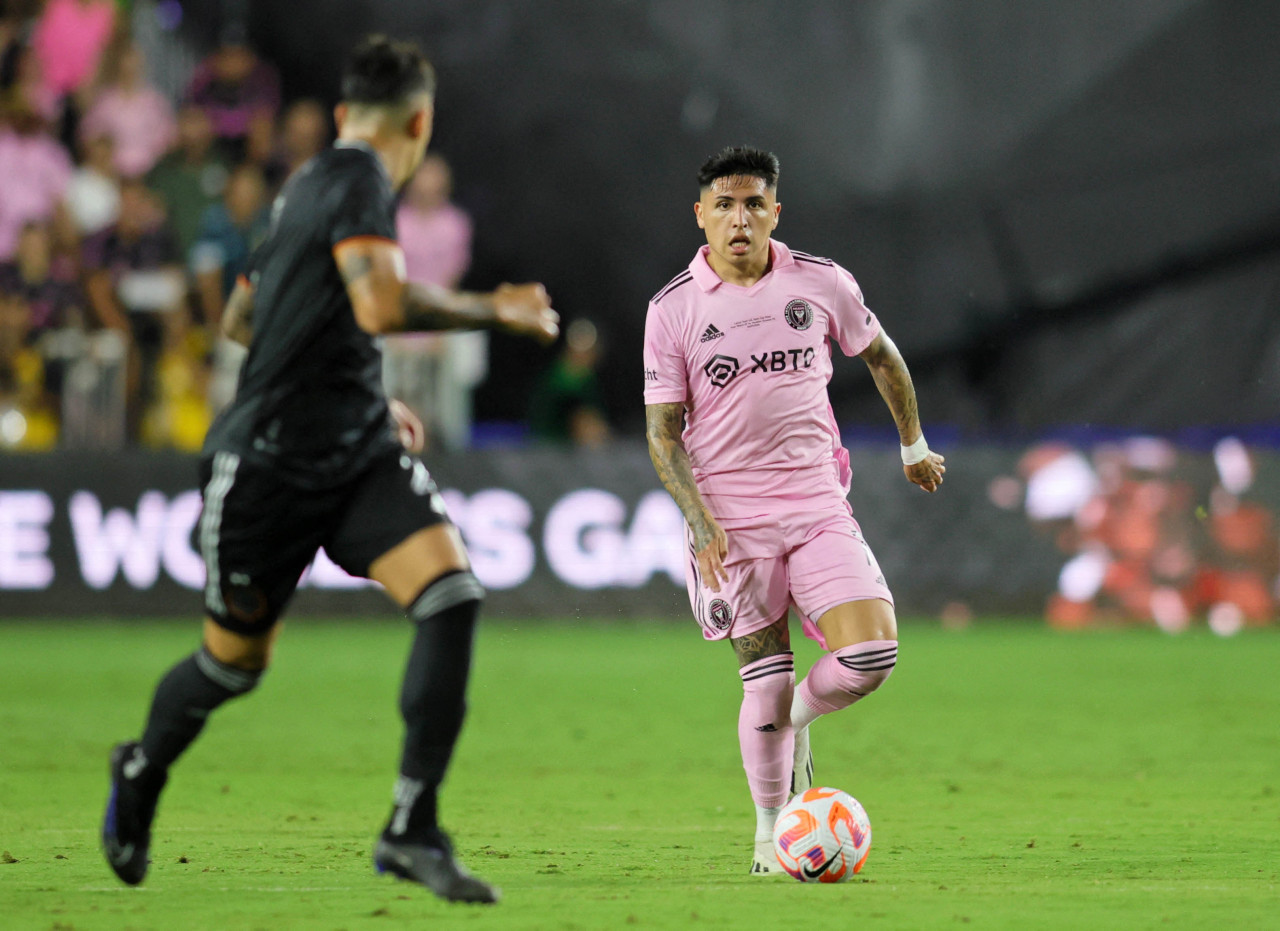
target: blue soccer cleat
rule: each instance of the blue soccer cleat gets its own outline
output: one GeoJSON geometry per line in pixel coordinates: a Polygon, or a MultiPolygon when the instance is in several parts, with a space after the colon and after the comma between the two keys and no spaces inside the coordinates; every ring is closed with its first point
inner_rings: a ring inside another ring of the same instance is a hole
{"type": "Polygon", "coordinates": [[[389,839],[384,835],[378,839],[374,852],[374,864],[378,873],[389,873],[403,879],[421,884],[446,901],[491,904],[499,900],[499,892],[497,888],[470,874],[454,857],[447,837],[441,832],[436,832],[439,845],[415,844],[389,839]]]}
{"type": "Polygon", "coordinates": [[[113,749],[110,760],[111,792],[107,803],[102,830],[103,849],[108,863],[122,881],[136,886],[145,878],[149,863],[150,831],[160,793],[168,777],[140,779],[147,762],[138,742],[120,743],[113,749]]]}

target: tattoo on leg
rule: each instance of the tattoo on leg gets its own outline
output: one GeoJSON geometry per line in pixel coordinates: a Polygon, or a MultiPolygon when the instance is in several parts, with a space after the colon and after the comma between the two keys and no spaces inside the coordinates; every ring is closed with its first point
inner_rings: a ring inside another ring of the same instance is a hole
{"type": "Polygon", "coordinates": [[[768,627],[745,636],[731,639],[731,643],[741,667],[761,659],[790,651],[788,617],[785,613],[778,621],[768,627]]]}

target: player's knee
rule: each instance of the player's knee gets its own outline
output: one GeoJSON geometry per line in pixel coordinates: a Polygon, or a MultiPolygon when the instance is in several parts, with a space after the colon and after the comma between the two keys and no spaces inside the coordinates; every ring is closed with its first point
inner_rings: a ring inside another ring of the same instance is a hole
{"type": "Polygon", "coordinates": [[[744,693],[743,713],[760,720],[749,722],[757,730],[765,729],[772,725],[774,729],[781,729],[790,719],[790,713],[795,685],[794,658],[791,652],[787,651],[746,664],[739,669],[744,693]]]}
{"type": "Polygon", "coordinates": [[[200,671],[206,678],[230,692],[234,696],[243,695],[254,689],[265,672],[266,667],[251,669],[229,663],[215,656],[206,645],[196,653],[196,664],[200,671]]]}
{"type": "Polygon", "coordinates": [[[472,572],[465,570],[446,572],[428,584],[410,605],[406,612],[410,619],[420,624],[440,617],[456,622],[474,622],[478,615],[485,593],[483,587],[472,572]]]}
{"type": "Polygon", "coordinates": [[[240,670],[262,672],[270,665],[278,628],[271,626],[266,633],[248,634],[228,628],[210,617],[205,620],[203,635],[203,650],[213,659],[225,666],[240,670]]]}
{"type": "Polygon", "coordinates": [[[864,697],[882,686],[896,667],[897,641],[872,641],[857,644],[835,651],[834,655],[848,682],[848,690],[857,697],[864,697]]]}

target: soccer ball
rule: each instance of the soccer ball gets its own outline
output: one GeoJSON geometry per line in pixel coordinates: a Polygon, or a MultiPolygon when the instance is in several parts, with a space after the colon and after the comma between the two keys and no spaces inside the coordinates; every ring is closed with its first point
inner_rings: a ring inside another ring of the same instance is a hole
{"type": "Polygon", "coordinates": [[[846,881],[863,867],[869,852],[872,834],[869,819],[862,805],[850,795],[838,789],[814,787],[797,796],[782,808],[776,822],[773,839],[776,856],[784,870],[798,881],[833,883],[846,881]]]}

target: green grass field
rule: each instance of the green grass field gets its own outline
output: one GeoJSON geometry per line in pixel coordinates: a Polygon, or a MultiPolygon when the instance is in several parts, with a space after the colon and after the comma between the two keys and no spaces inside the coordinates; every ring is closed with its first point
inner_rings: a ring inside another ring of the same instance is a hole
{"type": "MultiPolygon", "coordinates": [[[[871,813],[875,839],[865,871],[847,885],[821,886],[747,876],[753,818],[736,745],[739,688],[729,648],[704,644],[691,624],[519,623],[493,618],[482,628],[471,713],[444,796],[443,813],[468,864],[503,887],[505,901],[493,908],[443,905],[418,888],[372,874],[369,848],[388,808],[399,734],[394,697],[410,631],[402,624],[293,622],[285,632],[274,669],[256,694],[225,707],[174,773],[158,819],[151,874],[140,889],[120,887],[101,859],[97,844],[109,745],[138,731],[153,682],[195,642],[196,624],[0,624],[0,929],[713,928],[1280,928],[1280,635],[1262,631],[1223,641],[1201,633],[1173,639],[1147,630],[1059,635],[1035,625],[991,624],[951,633],[926,623],[904,624],[902,660],[888,686],[864,703],[813,727],[818,782],[851,790],[871,813]]],[[[798,667],[817,654],[801,647],[798,667]]]]}

